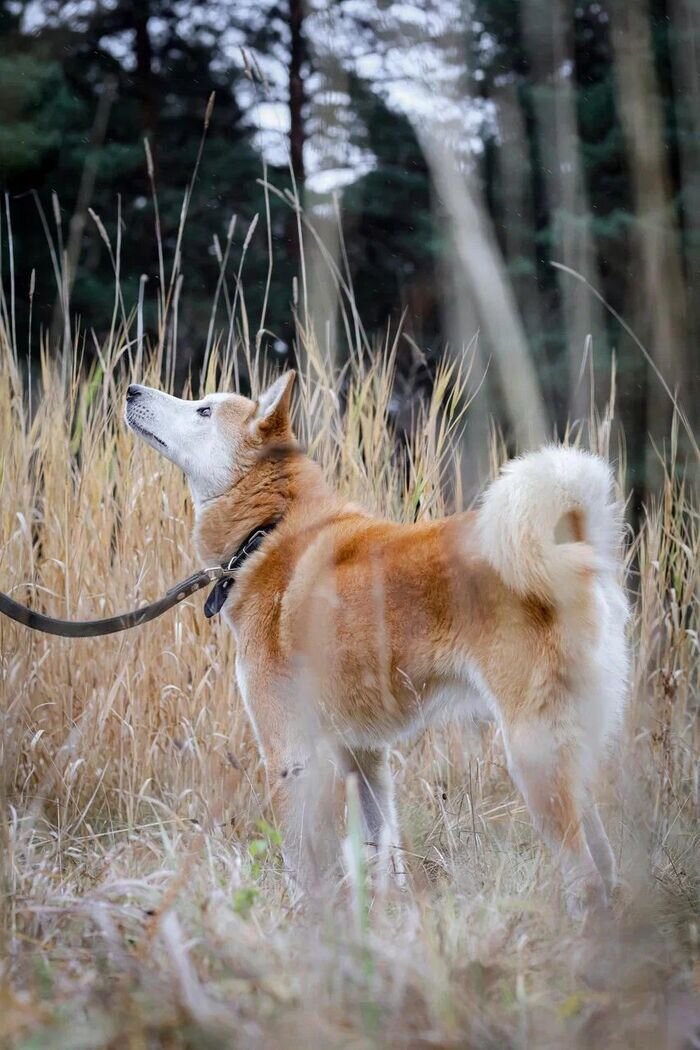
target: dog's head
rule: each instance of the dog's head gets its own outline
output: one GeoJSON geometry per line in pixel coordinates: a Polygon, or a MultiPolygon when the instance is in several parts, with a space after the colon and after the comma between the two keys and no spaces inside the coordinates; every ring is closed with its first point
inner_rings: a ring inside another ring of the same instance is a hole
{"type": "Polygon", "coordinates": [[[126,399],[125,418],[130,429],[186,473],[196,503],[221,495],[239,480],[266,449],[285,445],[293,440],[290,421],[290,401],[295,372],[289,370],[264,391],[256,402],[239,394],[215,393],[198,400],[179,399],[156,389],[138,385],[129,386],[126,399]]]}

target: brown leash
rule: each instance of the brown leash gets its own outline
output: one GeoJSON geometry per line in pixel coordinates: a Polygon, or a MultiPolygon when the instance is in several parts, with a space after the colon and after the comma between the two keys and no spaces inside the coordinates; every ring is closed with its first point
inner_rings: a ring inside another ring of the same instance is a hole
{"type": "Polygon", "coordinates": [[[47,634],[71,638],[85,638],[112,634],[142,625],[162,615],[194,593],[211,584],[215,584],[205,607],[205,613],[208,618],[219,612],[225,601],[228,591],[235,581],[235,576],[248,556],[257,550],[266,536],[275,528],[277,522],[272,522],[257,529],[247,537],[234,554],[224,565],[202,569],[170,588],[162,598],[138,609],[107,618],[83,621],[70,621],[54,618],[32,610],[0,591],[0,613],[27,627],[47,634]]]}
{"type": "Polygon", "coordinates": [[[162,598],[141,608],[104,619],[80,621],[69,621],[51,617],[33,610],[15,601],[4,593],[0,591],[0,613],[29,628],[48,634],[71,638],[84,638],[111,634],[144,624],[162,615],[190,595],[223,577],[225,570],[220,567],[201,570],[167,591],[162,598]]]}

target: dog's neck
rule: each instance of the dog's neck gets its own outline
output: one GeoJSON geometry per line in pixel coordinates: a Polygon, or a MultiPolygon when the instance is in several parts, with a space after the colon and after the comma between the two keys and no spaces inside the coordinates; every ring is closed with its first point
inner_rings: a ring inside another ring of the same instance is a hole
{"type": "Polygon", "coordinates": [[[209,563],[221,563],[237,550],[246,538],[258,528],[274,522],[281,523],[293,516],[296,509],[303,507],[307,515],[316,505],[320,512],[339,501],[324,480],[320,467],[292,444],[268,449],[253,464],[248,472],[223,494],[198,506],[194,531],[195,544],[200,558],[209,563]]]}

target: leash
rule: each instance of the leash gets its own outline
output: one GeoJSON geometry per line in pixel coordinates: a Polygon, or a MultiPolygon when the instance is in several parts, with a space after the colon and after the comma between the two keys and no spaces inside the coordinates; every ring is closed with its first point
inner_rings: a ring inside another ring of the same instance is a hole
{"type": "Polygon", "coordinates": [[[142,625],[159,617],[194,593],[213,583],[213,587],[204,608],[205,614],[209,619],[220,611],[238,572],[247,558],[258,549],[265,538],[278,524],[274,521],[255,530],[245,539],[231,558],[222,565],[201,569],[168,590],[162,598],[138,609],[107,618],[83,621],[70,621],[54,618],[32,610],[0,591],[0,613],[28,628],[52,635],[71,638],[85,638],[112,634],[142,625]]]}

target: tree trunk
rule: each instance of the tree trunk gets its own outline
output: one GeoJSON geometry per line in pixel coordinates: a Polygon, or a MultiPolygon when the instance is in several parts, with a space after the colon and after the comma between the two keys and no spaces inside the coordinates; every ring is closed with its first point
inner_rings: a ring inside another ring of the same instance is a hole
{"type": "Polygon", "coordinates": [[[292,171],[299,191],[302,187],[305,179],[304,158],[304,87],[302,73],[302,65],[304,58],[303,20],[304,20],[303,0],[289,0],[289,23],[291,40],[290,46],[289,82],[290,135],[290,150],[292,171]]]}
{"type": "MultiPolygon", "coordinates": [[[[581,158],[573,67],[573,7],[565,0],[543,3],[538,0],[526,0],[521,5],[521,15],[528,56],[533,73],[535,114],[540,147],[543,159],[543,173],[553,239],[553,258],[586,277],[596,287],[600,287],[590,226],[591,218],[581,158]]],[[[568,412],[563,412],[563,419],[587,419],[593,406],[589,404],[587,384],[579,381],[587,338],[592,335],[595,349],[606,340],[600,305],[583,285],[560,271],[558,277],[568,363],[568,412]]]]}
{"type": "Polygon", "coordinates": [[[133,4],[133,28],[135,33],[136,81],[137,91],[141,107],[143,129],[145,133],[154,132],[157,122],[157,94],[155,88],[153,73],[153,50],[148,25],[150,15],[148,2],[133,4]]]}
{"type": "MultiPolygon", "coordinates": [[[[687,407],[687,378],[684,353],[687,314],[676,213],[663,133],[663,112],[653,57],[648,4],[616,0],[612,10],[612,37],[616,60],[616,83],[621,122],[627,145],[636,210],[635,230],[639,261],[634,274],[638,317],[631,318],[633,326],[641,336],[669,387],[687,407]]],[[[655,376],[650,375],[647,408],[647,430],[659,448],[669,439],[672,408],[670,400],[655,376]]],[[[658,464],[656,452],[649,448],[647,458],[647,482],[657,480],[658,464]]]]}
{"type": "MultiPolygon", "coordinates": [[[[294,184],[293,188],[298,205],[303,207],[303,193],[305,177],[304,156],[305,131],[304,122],[304,106],[305,98],[302,68],[306,53],[303,33],[304,11],[304,0],[289,0],[289,15],[290,43],[289,68],[290,156],[291,170],[294,184]]],[[[296,308],[307,324],[307,289],[303,281],[304,274],[302,264],[303,243],[301,235],[301,222],[296,210],[290,209],[287,223],[286,236],[287,249],[300,285],[299,296],[296,308]]]]}

